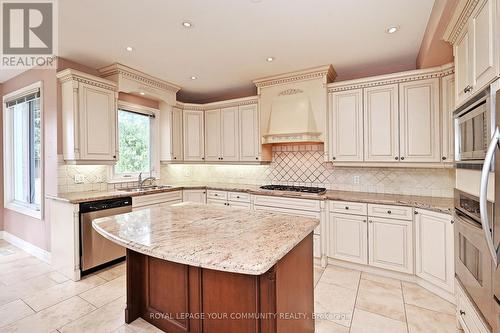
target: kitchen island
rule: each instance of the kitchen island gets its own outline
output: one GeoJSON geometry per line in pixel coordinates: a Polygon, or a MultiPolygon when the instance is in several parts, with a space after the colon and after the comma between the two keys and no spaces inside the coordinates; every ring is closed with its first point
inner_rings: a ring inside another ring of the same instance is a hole
{"type": "Polygon", "coordinates": [[[129,323],[141,317],[164,331],[172,333],[181,332],[227,333],[238,332],[281,332],[314,332],[313,306],[313,230],[319,223],[318,219],[191,203],[184,203],[172,206],[161,206],[94,220],[93,226],[101,235],[127,248],[127,306],[125,312],[125,321],[129,323]]]}

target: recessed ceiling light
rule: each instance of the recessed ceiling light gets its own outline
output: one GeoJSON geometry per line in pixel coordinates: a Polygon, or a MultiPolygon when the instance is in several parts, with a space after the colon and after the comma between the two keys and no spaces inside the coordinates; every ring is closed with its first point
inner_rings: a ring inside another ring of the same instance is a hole
{"type": "Polygon", "coordinates": [[[399,27],[397,26],[391,26],[386,29],[386,33],[391,34],[392,34],[398,31],[399,29],[399,27]]]}
{"type": "Polygon", "coordinates": [[[193,26],[193,24],[192,23],[188,21],[183,21],[185,22],[182,22],[183,27],[188,28],[192,28],[193,26]]]}
{"type": "Polygon", "coordinates": [[[127,45],[126,50],[130,52],[134,50],[134,48],[130,46],[128,46],[127,45]]]}
{"type": "Polygon", "coordinates": [[[197,76],[191,76],[191,78],[190,76],[191,80],[196,80],[197,78],[197,76]]]}
{"type": "Polygon", "coordinates": [[[266,60],[267,62],[271,62],[275,60],[275,58],[273,57],[267,57],[266,60]]]}
{"type": "Polygon", "coordinates": [[[144,92],[140,92],[140,95],[145,95],[145,93],[144,92]]]}

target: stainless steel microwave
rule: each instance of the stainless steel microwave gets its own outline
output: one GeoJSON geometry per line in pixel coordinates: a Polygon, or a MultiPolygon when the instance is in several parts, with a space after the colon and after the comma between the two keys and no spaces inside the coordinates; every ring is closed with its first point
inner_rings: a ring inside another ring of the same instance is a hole
{"type": "Polygon", "coordinates": [[[454,112],[455,122],[455,134],[456,154],[455,159],[459,168],[480,168],[483,163],[492,133],[492,114],[491,110],[494,110],[494,105],[495,97],[490,96],[490,89],[488,89],[454,112]]]}

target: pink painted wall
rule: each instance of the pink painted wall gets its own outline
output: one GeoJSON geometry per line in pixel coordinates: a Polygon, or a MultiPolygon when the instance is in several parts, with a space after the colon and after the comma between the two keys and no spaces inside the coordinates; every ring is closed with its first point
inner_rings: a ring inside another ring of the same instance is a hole
{"type": "Polygon", "coordinates": [[[3,95],[14,91],[39,81],[43,82],[42,98],[43,98],[42,110],[43,134],[43,177],[42,196],[44,215],[41,220],[36,219],[7,209],[3,209],[3,229],[7,232],[20,238],[38,247],[50,251],[50,225],[46,219],[47,209],[47,201],[43,198],[48,194],[57,194],[57,90],[56,71],[43,69],[31,69],[3,83],[2,88],[3,95]]]}
{"type": "MultiPolygon", "coordinates": [[[[3,104],[4,103],[0,102],[0,154],[0,230],[1,232],[4,228],[3,223],[3,203],[4,205],[3,192],[4,187],[3,184],[3,115],[2,110],[3,104]]],[[[0,83],[0,96],[2,96],[2,86],[0,83]]]]}

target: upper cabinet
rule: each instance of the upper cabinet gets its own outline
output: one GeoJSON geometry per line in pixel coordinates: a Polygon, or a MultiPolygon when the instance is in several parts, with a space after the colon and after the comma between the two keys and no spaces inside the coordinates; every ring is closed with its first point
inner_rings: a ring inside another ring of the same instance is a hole
{"type": "Polygon", "coordinates": [[[206,161],[229,161],[233,162],[239,160],[239,133],[238,110],[238,106],[205,111],[205,155],[206,161]]]}
{"type": "Polygon", "coordinates": [[[184,158],[185,161],[205,161],[204,129],[204,111],[192,110],[183,110],[183,136],[184,158]]]}
{"type": "Polygon", "coordinates": [[[331,161],[363,161],[363,89],[353,89],[353,90],[338,92],[330,94],[330,125],[331,133],[330,137],[331,161]]]}
{"type": "Polygon", "coordinates": [[[118,157],[117,152],[117,88],[114,82],[71,69],[66,69],[57,74],[61,87],[61,97],[63,132],[63,157],[66,163],[75,164],[115,164],[118,157]]]}
{"type": "Polygon", "coordinates": [[[220,161],[221,159],[221,113],[219,109],[211,110],[205,111],[205,153],[206,161],[220,161]]]}
{"type": "Polygon", "coordinates": [[[455,106],[460,106],[498,77],[499,73],[499,55],[498,51],[499,45],[500,35],[497,28],[497,0],[480,0],[478,1],[463,1],[456,7],[455,12],[445,33],[445,39],[453,45],[454,49],[456,80],[456,85],[455,89],[456,93],[455,106]]]}
{"type": "Polygon", "coordinates": [[[454,80],[452,63],[441,67],[390,74],[329,84],[329,154],[331,162],[345,165],[400,166],[423,167],[450,166],[453,161],[453,122],[452,118],[454,91],[454,80]]]}
{"type": "Polygon", "coordinates": [[[165,103],[160,103],[160,148],[161,146],[160,158],[161,162],[182,162],[183,158],[183,120],[182,109],[177,107],[172,107],[165,103]]]}
{"type": "Polygon", "coordinates": [[[403,162],[440,162],[440,132],[439,125],[440,121],[439,86],[439,79],[428,79],[402,83],[400,85],[399,107],[400,137],[400,160],[403,162]]]}
{"type": "Polygon", "coordinates": [[[398,84],[393,84],[367,88],[364,91],[364,115],[365,129],[364,144],[365,160],[372,162],[380,162],[395,161],[399,160],[399,139],[398,116],[398,84]]]}
{"type": "Polygon", "coordinates": [[[239,130],[240,138],[239,143],[240,161],[244,161],[251,162],[260,160],[260,139],[259,141],[260,133],[259,129],[258,104],[251,104],[249,105],[245,105],[239,106],[239,130]]]}
{"type": "Polygon", "coordinates": [[[172,159],[175,161],[183,161],[183,116],[182,109],[175,107],[172,110],[172,138],[171,136],[172,144],[172,159]]]}

